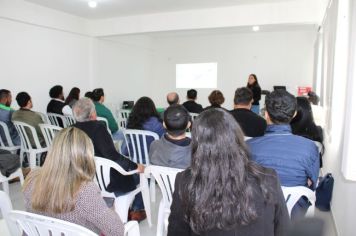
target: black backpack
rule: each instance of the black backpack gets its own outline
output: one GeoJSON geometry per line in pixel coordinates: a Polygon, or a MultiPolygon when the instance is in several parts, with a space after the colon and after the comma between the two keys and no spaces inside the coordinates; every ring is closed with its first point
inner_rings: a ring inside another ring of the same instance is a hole
{"type": "Polygon", "coordinates": [[[0,150],[0,171],[3,176],[8,177],[20,167],[20,159],[18,155],[14,154],[10,154],[10,153],[6,151],[0,150]]]}
{"type": "Polygon", "coordinates": [[[330,211],[330,203],[332,198],[332,194],[334,182],[334,179],[331,173],[327,173],[324,177],[321,178],[318,185],[316,189],[316,200],[315,205],[319,210],[324,211],[330,211]]]}

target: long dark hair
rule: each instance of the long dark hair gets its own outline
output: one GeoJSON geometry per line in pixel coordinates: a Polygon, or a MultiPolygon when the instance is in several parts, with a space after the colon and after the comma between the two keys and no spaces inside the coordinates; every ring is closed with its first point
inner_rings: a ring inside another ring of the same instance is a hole
{"type": "Polygon", "coordinates": [[[65,101],[66,104],[70,104],[71,101],[75,99],[75,100],[79,100],[80,89],[76,87],[73,87],[70,91],[65,101]]]}
{"type": "Polygon", "coordinates": [[[143,125],[145,121],[149,119],[151,117],[156,117],[160,120],[159,115],[157,112],[156,107],[154,103],[151,98],[147,97],[141,97],[135,104],[129,116],[127,126],[128,129],[143,129],[142,125],[143,125]]]}
{"type": "Polygon", "coordinates": [[[250,74],[249,77],[251,76],[254,77],[255,81],[254,83],[250,85],[251,84],[247,83],[247,87],[249,88],[256,87],[260,87],[258,81],[257,76],[254,74],[250,74]]]}
{"type": "Polygon", "coordinates": [[[307,98],[303,97],[297,97],[297,114],[292,120],[290,123],[292,129],[292,133],[298,135],[302,136],[309,139],[322,143],[323,141],[322,129],[315,124],[313,116],[312,109],[310,103],[307,98]]]}
{"type": "Polygon", "coordinates": [[[244,134],[235,119],[227,112],[222,109],[209,109],[200,114],[194,122],[192,130],[192,150],[191,177],[187,185],[187,189],[179,193],[185,201],[183,206],[186,213],[185,218],[194,232],[198,234],[216,228],[224,230],[231,229],[238,225],[247,225],[257,218],[257,207],[253,201],[256,197],[262,197],[267,200],[270,199],[270,191],[267,186],[262,180],[263,168],[249,161],[249,155],[247,147],[244,140],[244,134]],[[260,187],[260,190],[256,189],[256,185],[260,187]]]}

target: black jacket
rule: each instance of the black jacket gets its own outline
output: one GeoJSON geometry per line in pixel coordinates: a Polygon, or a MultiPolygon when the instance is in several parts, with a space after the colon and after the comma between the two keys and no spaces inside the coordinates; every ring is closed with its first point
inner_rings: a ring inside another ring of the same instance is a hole
{"type": "Polygon", "coordinates": [[[203,110],[203,109],[202,105],[198,104],[194,101],[188,100],[190,101],[187,101],[182,104],[188,111],[192,113],[196,113],[198,114],[202,112],[203,110]]]}
{"type": "MultiPolygon", "coordinates": [[[[95,156],[106,158],[118,163],[121,167],[127,171],[133,170],[137,169],[137,164],[133,162],[116,151],[113,141],[104,124],[100,122],[95,120],[96,121],[77,122],[76,124],[72,125],[82,130],[89,136],[92,141],[94,146],[95,156]]],[[[110,182],[107,189],[110,192],[126,193],[135,189],[136,185],[134,181],[133,176],[124,176],[120,174],[115,170],[111,170],[110,175],[110,182]]]]}
{"type": "Polygon", "coordinates": [[[265,132],[267,125],[266,120],[261,117],[250,110],[242,108],[238,108],[238,109],[231,110],[230,112],[234,117],[239,124],[243,131],[245,135],[245,136],[252,137],[256,137],[263,136],[265,132]]]}

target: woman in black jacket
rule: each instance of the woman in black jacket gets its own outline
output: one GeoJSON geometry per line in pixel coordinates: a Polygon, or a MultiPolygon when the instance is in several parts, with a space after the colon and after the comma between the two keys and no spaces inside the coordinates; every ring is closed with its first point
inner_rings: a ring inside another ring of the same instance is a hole
{"type": "Polygon", "coordinates": [[[289,223],[289,218],[284,198],[276,172],[270,169],[264,168],[249,160],[249,153],[246,146],[243,133],[235,119],[226,111],[214,108],[203,112],[194,122],[192,132],[192,158],[191,167],[178,174],[176,178],[170,217],[169,216],[168,236],[195,235],[219,236],[240,235],[248,236],[271,235],[284,235],[289,223]]]}
{"type": "Polygon", "coordinates": [[[247,86],[253,93],[253,101],[251,109],[253,112],[259,115],[260,113],[260,106],[259,102],[261,99],[261,88],[258,82],[257,77],[255,74],[250,74],[248,80],[247,86]]]}

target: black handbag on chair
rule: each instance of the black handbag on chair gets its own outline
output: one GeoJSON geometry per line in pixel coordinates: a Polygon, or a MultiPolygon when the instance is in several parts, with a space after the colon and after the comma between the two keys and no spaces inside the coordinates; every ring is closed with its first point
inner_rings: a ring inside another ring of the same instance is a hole
{"type": "Polygon", "coordinates": [[[331,173],[327,173],[324,177],[322,177],[316,189],[316,200],[315,205],[319,210],[324,211],[330,211],[330,204],[332,196],[333,187],[334,183],[334,179],[331,173]]]}

